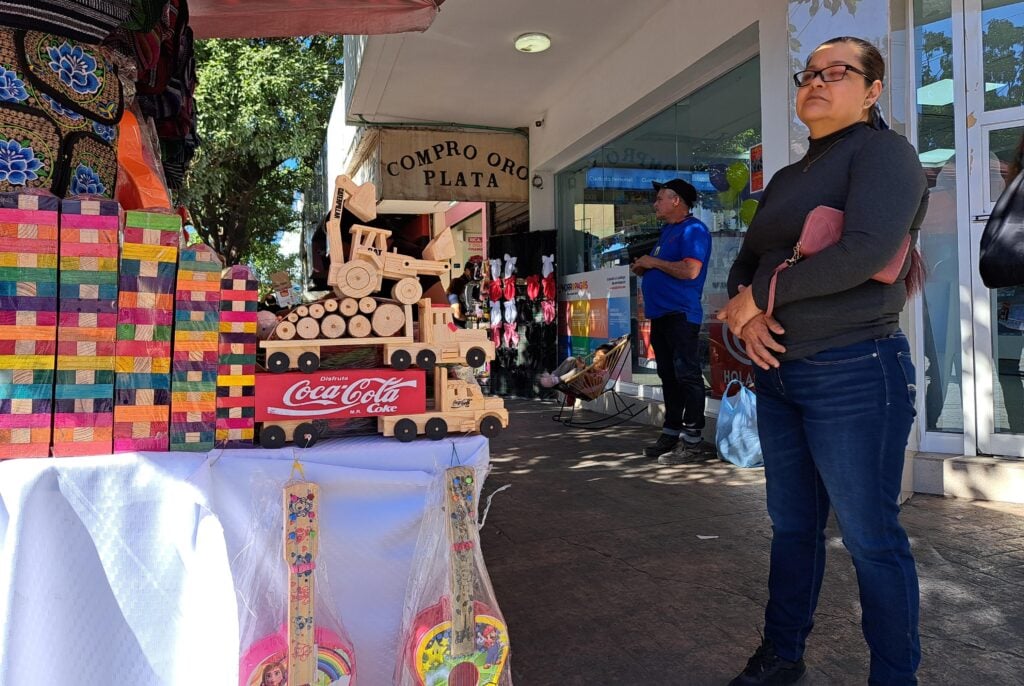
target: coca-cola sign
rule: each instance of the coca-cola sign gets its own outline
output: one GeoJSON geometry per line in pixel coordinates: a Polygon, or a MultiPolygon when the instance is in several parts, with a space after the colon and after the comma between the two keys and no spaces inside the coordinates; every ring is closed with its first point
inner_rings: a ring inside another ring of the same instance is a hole
{"type": "Polygon", "coordinates": [[[389,369],[352,369],[347,370],[323,371],[311,374],[297,372],[280,374],[259,374],[256,381],[256,422],[342,418],[399,414],[415,414],[425,412],[425,373],[419,369],[400,371],[389,369]]]}

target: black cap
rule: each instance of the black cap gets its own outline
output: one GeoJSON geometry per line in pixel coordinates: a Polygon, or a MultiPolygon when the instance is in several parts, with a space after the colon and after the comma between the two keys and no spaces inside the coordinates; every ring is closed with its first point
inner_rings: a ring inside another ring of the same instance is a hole
{"type": "Polygon", "coordinates": [[[697,197],[697,191],[694,186],[684,180],[679,178],[675,178],[664,183],[652,182],[652,186],[656,192],[666,187],[676,193],[691,209],[696,205],[697,197]]]}

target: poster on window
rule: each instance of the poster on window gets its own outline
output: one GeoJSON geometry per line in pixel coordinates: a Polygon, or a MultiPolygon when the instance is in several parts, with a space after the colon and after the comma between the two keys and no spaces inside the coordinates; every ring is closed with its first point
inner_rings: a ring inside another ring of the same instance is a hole
{"type": "Polygon", "coordinates": [[[721,398],[727,385],[733,380],[738,380],[743,384],[752,388],[754,383],[752,362],[747,355],[742,340],[737,337],[721,322],[708,323],[711,391],[711,397],[721,398]]]}
{"type": "MultiPolygon", "coordinates": [[[[598,346],[630,333],[629,267],[622,265],[594,271],[567,275],[559,281],[559,327],[560,355],[563,359],[569,356],[583,357],[591,354],[598,346]]],[[[626,381],[632,380],[628,363],[623,369],[620,379],[626,381]]]]}

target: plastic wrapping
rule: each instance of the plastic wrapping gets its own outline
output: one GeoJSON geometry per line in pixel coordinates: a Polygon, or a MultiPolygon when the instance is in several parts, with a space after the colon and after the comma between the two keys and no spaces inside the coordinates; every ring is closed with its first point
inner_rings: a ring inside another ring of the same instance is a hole
{"type": "Polygon", "coordinates": [[[113,437],[116,330],[118,313],[118,241],[121,219],[120,205],[109,199],[68,198],[61,202],[60,231],[59,322],[54,417],[53,456],[107,455],[112,451],[113,437]]]}
{"type": "Polygon", "coordinates": [[[181,249],[177,276],[173,357],[172,363],[170,444],[171,450],[194,451],[204,452],[213,449],[215,441],[217,380],[219,359],[220,314],[222,260],[214,250],[202,243],[181,249]]]}
{"type": "Polygon", "coordinates": [[[117,152],[119,172],[116,196],[126,210],[131,210],[144,208],[171,208],[171,203],[159,158],[154,152],[151,133],[151,129],[141,124],[137,106],[125,111],[120,124],[117,152]]]}
{"type": "Polygon", "coordinates": [[[470,686],[511,686],[509,637],[484,564],[477,526],[477,503],[484,475],[469,467],[450,467],[435,480],[428,495],[427,505],[414,558],[413,571],[404,609],[401,653],[397,659],[394,683],[403,686],[444,686],[449,683],[470,686]]]}
{"type": "Polygon", "coordinates": [[[169,445],[171,334],[174,312],[175,279],[181,223],[179,215],[154,212],[129,211],[126,215],[123,229],[119,280],[114,419],[114,452],[145,451],[166,451],[169,445]]]}
{"type": "Polygon", "coordinates": [[[320,529],[321,518],[317,516],[321,500],[316,483],[292,480],[283,485],[268,478],[252,485],[254,520],[250,528],[251,537],[233,567],[238,598],[240,643],[239,686],[264,686],[274,684],[310,684],[314,686],[350,686],[356,683],[356,668],[351,640],[332,608],[336,606],[330,589],[323,545],[328,538],[320,529]]]}
{"type": "Polygon", "coordinates": [[[1,193],[0,198],[0,458],[45,457],[49,455],[56,343],[58,199],[50,195],[19,193],[1,193]]]}
{"type": "Polygon", "coordinates": [[[252,271],[248,267],[236,265],[223,270],[221,277],[221,304],[216,412],[216,445],[220,447],[237,448],[255,447],[255,376],[256,370],[258,282],[252,271]]]}

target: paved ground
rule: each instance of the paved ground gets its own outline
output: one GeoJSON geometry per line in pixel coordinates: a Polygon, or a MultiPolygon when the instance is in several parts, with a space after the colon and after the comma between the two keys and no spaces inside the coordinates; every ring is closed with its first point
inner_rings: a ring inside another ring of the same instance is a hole
{"type": "MultiPolygon", "coordinates": [[[[694,464],[664,468],[641,454],[642,446],[656,438],[657,429],[631,424],[601,431],[566,430],[549,419],[556,407],[539,402],[511,401],[512,427],[491,443],[493,469],[485,487],[485,495],[508,483],[513,487],[496,495],[481,538],[493,584],[512,637],[512,671],[516,686],[575,685],[724,685],[739,671],[757,643],[766,591],[770,523],[765,512],[763,470],[741,470],[714,458],[694,464]]],[[[917,495],[904,507],[903,522],[911,536],[921,578],[923,661],[919,676],[923,685],[989,686],[1024,684],[1024,507],[917,495]]],[[[815,627],[806,656],[810,671],[802,683],[817,686],[867,683],[867,651],[860,632],[856,585],[852,566],[834,526],[829,531],[830,555],[815,627]]]]}

